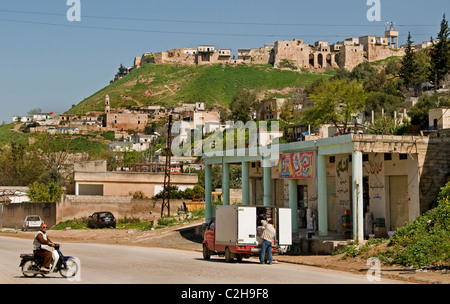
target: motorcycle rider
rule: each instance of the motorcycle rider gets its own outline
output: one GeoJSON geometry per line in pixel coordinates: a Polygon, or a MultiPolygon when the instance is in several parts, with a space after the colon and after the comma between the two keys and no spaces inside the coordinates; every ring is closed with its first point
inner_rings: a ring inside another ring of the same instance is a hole
{"type": "Polygon", "coordinates": [[[42,245],[54,247],[55,244],[47,237],[46,233],[47,229],[47,225],[43,222],[42,222],[38,232],[36,234],[33,243],[34,250],[33,252],[35,256],[43,257],[44,261],[40,270],[46,272],[50,271],[49,267],[52,260],[52,252],[44,248],[42,245]]]}

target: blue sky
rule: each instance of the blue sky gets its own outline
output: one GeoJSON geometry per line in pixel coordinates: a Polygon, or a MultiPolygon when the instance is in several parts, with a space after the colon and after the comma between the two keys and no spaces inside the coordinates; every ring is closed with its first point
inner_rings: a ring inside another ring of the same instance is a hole
{"type": "Polygon", "coordinates": [[[180,1],[122,0],[81,0],[81,22],[69,22],[66,17],[67,11],[72,7],[67,5],[67,0],[1,0],[0,5],[0,61],[2,69],[0,76],[0,121],[10,122],[13,115],[26,115],[30,109],[40,108],[45,112],[62,113],[109,84],[120,65],[131,66],[134,58],[145,52],[159,52],[173,48],[196,47],[200,44],[211,44],[219,48],[230,48],[235,52],[240,48],[257,48],[277,40],[291,40],[299,37],[312,44],[318,40],[327,40],[331,44],[346,38],[368,35],[383,35],[385,22],[395,22],[400,33],[400,43],[404,44],[409,30],[415,42],[429,40],[430,36],[436,37],[444,12],[450,19],[450,0],[381,0],[381,21],[370,22],[366,15],[371,6],[367,6],[367,0],[277,0],[180,1]]]}

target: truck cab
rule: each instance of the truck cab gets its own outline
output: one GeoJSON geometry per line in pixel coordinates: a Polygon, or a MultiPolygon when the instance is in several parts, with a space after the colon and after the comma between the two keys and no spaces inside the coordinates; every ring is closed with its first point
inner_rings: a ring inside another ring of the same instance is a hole
{"type": "Polygon", "coordinates": [[[204,235],[203,248],[203,255],[204,259],[209,260],[212,255],[225,256],[226,262],[231,262],[236,258],[239,262],[244,258],[248,258],[253,255],[260,255],[262,240],[261,236],[263,228],[261,225],[261,219],[272,219],[277,233],[272,242],[272,252],[275,253],[278,247],[291,245],[292,241],[291,228],[291,209],[263,206],[241,206],[232,205],[228,206],[216,206],[215,215],[207,225],[204,235]]]}

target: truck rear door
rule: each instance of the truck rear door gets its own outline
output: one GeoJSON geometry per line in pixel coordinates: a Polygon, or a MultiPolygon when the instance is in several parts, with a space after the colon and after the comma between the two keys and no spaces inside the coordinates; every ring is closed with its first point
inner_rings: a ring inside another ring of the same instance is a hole
{"type": "Polygon", "coordinates": [[[279,208],[278,211],[278,242],[280,246],[284,246],[293,244],[292,243],[292,227],[291,209],[289,208],[279,208]]]}
{"type": "Polygon", "coordinates": [[[256,244],[256,225],[257,217],[256,208],[252,207],[238,207],[238,237],[237,244],[256,244]]]}

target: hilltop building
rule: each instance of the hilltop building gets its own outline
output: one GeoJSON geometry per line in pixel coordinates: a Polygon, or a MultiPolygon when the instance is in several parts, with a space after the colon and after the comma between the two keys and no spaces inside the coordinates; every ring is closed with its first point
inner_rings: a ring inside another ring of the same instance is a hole
{"type": "Polygon", "coordinates": [[[390,27],[386,29],[384,36],[377,36],[369,35],[356,38],[349,38],[331,45],[326,41],[317,41],[312,45],[304,43],[303,39],[296,38],[291,41],[278,40],[273,44],[267,44],[260,48],[237,49],[238,57],[232,55],[232,49],[216,49],[214,45],[200,45],[196,48],[180,48],[152,54],[146,53],[134,59],[133,70],[148,62],[159,64],[170,63],[188,65],[229,64],[271,64],[276,68],[305,69],[309,70],[322,69],[344,68],[351,70],[359,64],[365,61],[373,62],[393,56],[403,56],[405,52],[403,47],[399,48],[398,43],[399,32],[394,29],[393,22],[390,27]]]}
{"type": "Polygon", "coordinates": [[[112,112],[110,106],[110,99],[108,95],[106,95],[105,100],[105,117],[104,126],[109,129],[116,130],[130,130],[143,131],[147,125],[148,121],[148,115],[140,113],[133,113],[127,110],[121,113],[112,112]]]}

